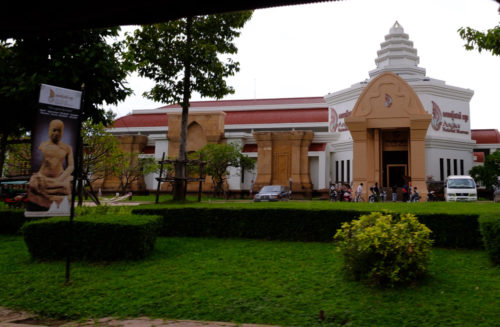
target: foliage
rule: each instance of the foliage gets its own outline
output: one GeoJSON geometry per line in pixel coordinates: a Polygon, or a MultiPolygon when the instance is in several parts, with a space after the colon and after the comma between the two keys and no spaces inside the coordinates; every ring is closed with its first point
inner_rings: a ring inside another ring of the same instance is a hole
{"type": "Polygon", "coordinates": [[[24,216],[24,210],[0,210],[0,234],[4,234],[8,235],[9,234],[13,235],[19,233],[19,230],[21,227],[27,220],[24,216]]]}
{"type": "Polygon", "coordinates": [[[473,177],[475,181],[479,181],[485,186],[487,190],[492,190],[493,186],[497,185],[500,174],[500,151],[496,151],[486,157],[485,160],[484,165],[478,166],[473,167],[468,173],[473,177]]]}
{"type": "Polygon", "coordinates": [[[30,174],[31,164],[31,145],[28,138],[22,137],[20,139],[14,140],[10,136],[8,142],[6,149],[4,168],[4,172],[3,172],[5,176],[26,176],[30,174]]]}
{"type": "Polygon", "coordinates": [[[71,257],[75,259],[100,260],[142,259],[154,249],[158,227],[159,217],[155,216],[145,216],[141,217],[129,215],[96,215],[94,216],[81,216],[73,221],[72,232],[69,232],[69,219],[65,217],[58,217],[30,222],[21,227],[25,242],[33,259],[50,260],[58,260],[66,258],[68,254],[68,249],[71,249],[71,257]]]}
{"type": "Polygon", "coordinates": [[[411,214],[401,215],[395,218],[389,213],[373,213],[361,216],[359,220],[343,223],[341,229],[337,231],[334,237],[338,242],[338,246],[344,257],[344,268],[348,276],[353,277],[357,280],[365,280],[376,285],[391,286],[412,282],[420,278],[426,273],[432,244],[430,237],[431,230],[419,222],[417,218],[411,214]]]}
{"type": "Polygon", "coordinates": [[[82,125],[81,135],[83,144],[82,167],[82,175],[91,183],[104,178],[107,171],[111,170],[118,162],[119,156],[119,142],[112,134],[106,131],[106,128],[102,122],[95,123],[92,119],[84,121],[82,125]]]}
{"type": "Polygon", "coordinates": [[[376,289],[344,279],[341,273],[342,257],[331,243],[265,241],[256,240],[200,238],[158,238],[153,253],[142,261],[118,261],[102,263],[75,262],[71,264],[72,284],[64,284],[65,263],[61,261],[49,262],[31,261],[22,237],[0,236],[0,303],[5,307],[60,319],[74,319],[84,321],[106,317],[147,317],[186,320],[229,321],[235,326],[248,323],[266,325],[323,327],[350,326],[498,326],[498,295],[500,291],[500,271],[498,267],[492,267],[484,251],[433,249],[429,273],[433,276],[415,288],[376,289]],[[320,321],[318,317],[319,310],[325,310],[325,321],[320,321]]]}
{"type": "Polygon", "coordinates": [[[224,193],[224,183],[229,172],[226,170],[230,167],[244,169],[248,170],[253,168],[255,164],[255,159],[247,157],[247,156],[241,153],[241,147],[236,144],[207,144],[200,150],[194,154],[194,157],[199,157],[200,152],[203,159],[207,163],[204,167],[207,175],[211,176],[215,186],[214,190],[215,196],[224,193]]]}
{"type": "Polygon", "coordinates": [[[129,70],[123,65],[119,56],[122,45],[117,40],[119,28],[115,28],[80,30],[76,31],[63,31],[40,35],[32,35],[17,39],[0,40],[0,108],[2,115],[0,122],[0,166],[2,166],[6,149],[5,144],[8,137],[17,137],[31,130],[38,110],[39,88],[41,83],[77,90],[85,86],[84,100],[82,112],[84,119],[91,117],[97,122],[108,119],[102,106],[104,104],[116,104],[126,98],[132,91],[124,85],[129,70]]]}
{"type": "Polygon", "coordinates": [[[196,91],[203,97],[214,97],[218,99],[235,91],[225,83],[226,78],[235,74],[239,69],[239,64],[229,56],[236,53],[237,49],[233,42],[240,35],[239,31],[250,18],[252,11],[239,12],[189,17],[164,23],[151,25],[145,25],[127,37],[128,50],[127,55],[128,63],[135,68],[140,76],[155,80],[156,84],[150,91],[143,94],[148,98],[156,101],[168,103],[180,103],[182,107],[182,112],[178,162],[175,166],[176,176],[174,195],[175,200],[185,200],[186,159],[187,125],[191,94],[196,91]]]}
{"type": "Polygon", "coordinates": [[[156,172],[158,169],[158,164],[153,157],[142,157],[137,153],[131,153],[120,150],[113,161],[113,166],[111,169],[112,173],[119,178],[121,191],[124,195],[134,182],[138,181],[141,178],[150,173],[156,172]]]}
{"type": "Polygon", "coordinates": [[[461,27],[458,31],[462,39],[468,42],[464,45],[467,50],[471,50],[476,49],[480,52],[483,50],[490,51],[493,55],[500,56],[500,24],[490,29],[485,32],[481,32],[476,30],[469,27],[461,27]]]}
{"type": "Polygon", "coordinates": [[[128,48],[127,59],[137,70],[139,76],[149,78],[155,81],[156,85],[149,91],[144,93],[145,97],[155,101],[167,103],[182,103],[184,95],[184,77],[186,60],[189,60],[191,75],[188,93],[197,92],[203,97],[214,97],[218,99],[229,93],[234,93],[233,89],[227,85],[224,79],[239,71],[239,64],[228,57],[226,62],[222,62],[223,55],[233,55],[237,53],[237,49],[233,41],[240,35],[239,31],[251,16],[251,12],[245,12],[198,16],[192,18],[191,35],[191,44],[187,45],[187,37],[188,19],[186,18],[159,24],[143,25],[132,34],[127,36],[127,42],[128,48]]]}
{"type": "Polygon", "coordinates": [[[486,250],[488,253],[492,262],[497,265],[500,265],[500,215],[488,217],[482,217],[479,221],[481,232],[486,250]]]}

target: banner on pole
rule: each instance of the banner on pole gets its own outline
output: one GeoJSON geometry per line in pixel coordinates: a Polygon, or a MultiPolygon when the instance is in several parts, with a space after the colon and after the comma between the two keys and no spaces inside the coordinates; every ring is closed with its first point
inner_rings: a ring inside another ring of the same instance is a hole
{"type": "Polygon", "coordinates": [[[32,141],[31,160],[32,174],[29,181],[28,192],[28,200],[25,213],[25,217],[70,216],[70,202],[72,198],[72,191],[73,173],[75,169],[75,160],[82,92],[49,85],[42,84],[40,92],[39,109],[35,125],[32,131],[32,141]]]}

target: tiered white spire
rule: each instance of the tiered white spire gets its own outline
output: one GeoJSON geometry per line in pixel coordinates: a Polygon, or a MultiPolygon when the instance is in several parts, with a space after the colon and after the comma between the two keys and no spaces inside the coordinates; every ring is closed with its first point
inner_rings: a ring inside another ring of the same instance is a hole
{"type": "Polygon", "coordinates": [[[372,78],[386,71],[391,71],[407,81],[418,80],[422,80],[425,76],[425,68],[418,67],[419,62],[419,58],[417,55],[417,51],[413,46],[413,42],[409,40],[408,34],[404,33],[403,27],[396,21],[390,30],[388,35],[385,36],[385,42],[381,42],[381,49],[377,53],[378,57],[375,61],[377,68],[369,72],[370,78],[372,78]]]}

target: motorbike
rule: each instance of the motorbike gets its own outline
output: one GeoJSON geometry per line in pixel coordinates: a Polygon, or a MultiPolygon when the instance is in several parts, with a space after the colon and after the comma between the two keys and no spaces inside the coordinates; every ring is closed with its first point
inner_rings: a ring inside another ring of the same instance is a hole
{"type": "Polygon", "coordinates": [[[343,200],[347,202],[349,202],[353,199],[352,198],[351,192],[347,191],[345,191],[343,195],[343,200]]]}
{"type": "Polygon", "coordinates": [[[439,200],[437,198],[434,191],[430,191],[429,193],[428,191],[427,197],[427,201],[430,202],[434,202],[439,200]]]}

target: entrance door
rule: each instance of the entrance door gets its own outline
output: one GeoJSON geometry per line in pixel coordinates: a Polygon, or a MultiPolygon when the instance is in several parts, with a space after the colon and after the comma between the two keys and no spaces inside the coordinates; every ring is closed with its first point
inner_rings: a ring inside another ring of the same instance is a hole
{"type": "Polygon", "coordinates": [[[290,169],[290,153],[286,152],[274,152],[273,155],[272,178],[272,183],[279,185],[288,185],[290,176],[291,176],[290,169]]]}
{"type": "Polygon", "coordinates": [[[395,185],[399,187],[403,186],[405,182],[405,176],[407,176],[407,165],[405,164],[387,164],[386,168],[387,174],[387,186],[391,187],[395,185]]]}

